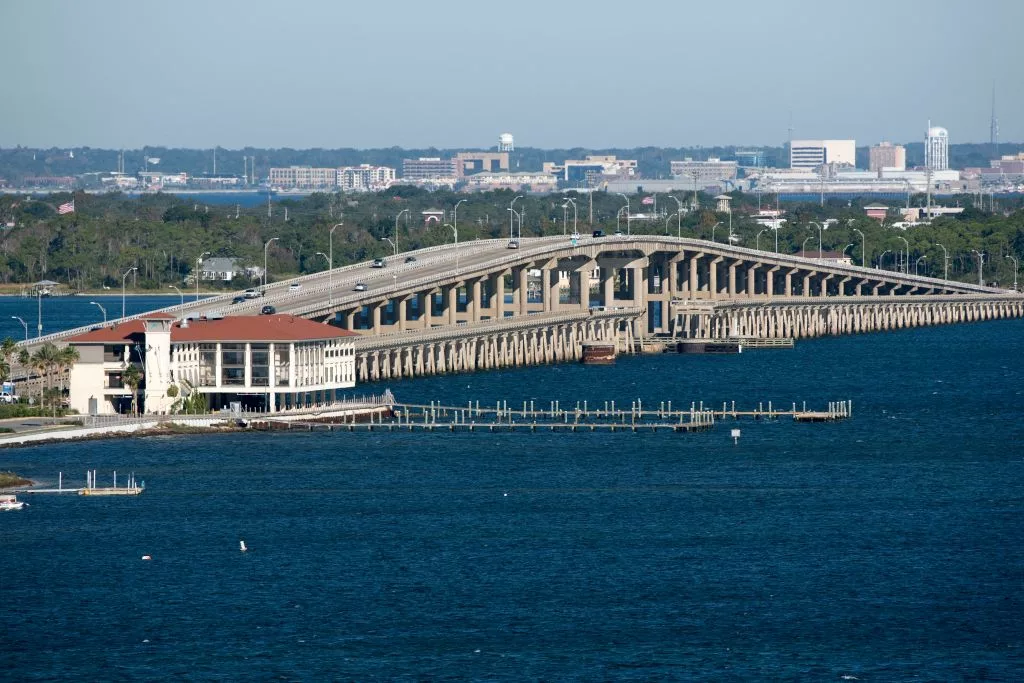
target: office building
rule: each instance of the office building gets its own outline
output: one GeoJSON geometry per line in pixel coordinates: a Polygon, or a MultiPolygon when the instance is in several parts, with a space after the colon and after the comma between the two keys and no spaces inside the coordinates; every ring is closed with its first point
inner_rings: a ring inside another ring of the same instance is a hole
{"type": "Polygon", "coordinates": [[[174,412],[183,400],[194,392],[204,395],[208,407],[216,410],[238,401],[247,408],[274,411],[311,402],[323,402],[337,399],[339,390],[355,386],[354,333],[290,315],[244,316],[178,321],[170,314],[155,311],[135,320],[101,328],[69,338],[68,343],[80,353],[70,373],[70,404],[81,414],[107,414],[129,411],[133,392],[124,382],[124,370],[133,365],[142,371],[143,379],[138,398],[140,412],[159,414],[174,412]]]}
{"type": "Polygon", "coordinates": [[[396,170],[389,167],[364,164],[359,166],[342,167],[337,169],[337,186],[346,191],[375,191],[385,189],[396,180],[396,170]]]}
{"type": "Polygon", "coordinates": [[[944,170],[948,169],[948,132],[945,128],[931,126],[929,120],[929,125],[926,132],[925,143],[925,167],[934,170],[944,170]]]}
{"type": "Polygon", "coordinates": [[[637,173],[637,160],[618,159],[613,155],[588,155],[584,160],[565,160],[561,165],[546,161],[543,165],[543,172],[558,176],[566,184],[571,187],[595,187],[603,180],[622,179],[635,177],[637,173]]]}
{"type": "Polygon", "coordinates": [[[743,149],[741,150],[736,150],[735,155],[738,165],[742,167],[747,167],[760,168],[766,166],[766,159],[764,151],[760,149],[743,149]]]}
{"type": "Polygon", "coordinates": [[[856,165],[856,153],[855,140],[792,140],[790,147],[790,168],[814,169],[825,164],[856,165]]]}
{"type": "Polygon", "coordinates": [[[403,159],[403,179],[413,181],[432,180],[454,178],[458,176],[458,165],[455,159],[442,159],[438,157],[423,157],[416,159],[403,159]]]}
{"type": "Polygon", "coordinates": [[[458,176],[462,177],[480,173],[500,173],[509,171],[509,152],[460,152],[455,156],[456,169],[458,176]]]}
{"type": "Polygon", "coordinates": [[[889,142],[881,142],[880,144],[872,146],[869,150],[869,170],[875,172],[880,172],[884,168],[899,170],[905,170],[906,166],[906,159],[905,148],[900,145],[894,145],[889,142]]]}
{"type": "Polygon", "coordinates": [[[329,189],[337,186],[337,168],[318,168],[306,166],[292,166],[283,168],[269,168],[269,185],[275,189],[291,189],[306,190],[329,189]]]}
{"type": "Polygon", "coordinates": [[[734,161],[724,161],[713,157],[706,160],[694,160],[688,157],[683,160],[670,162],[670,172],[673,177],[689,181],[699,187],[703,187],[708,184],[713,184],[723,180],[733,180],[737,178],[738,162],[734,161]]]}

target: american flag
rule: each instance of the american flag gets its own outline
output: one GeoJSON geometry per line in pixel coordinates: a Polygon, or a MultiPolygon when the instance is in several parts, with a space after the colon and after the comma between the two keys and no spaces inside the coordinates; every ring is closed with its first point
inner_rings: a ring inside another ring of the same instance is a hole
{"type": "Polygon", "coordinates": [[[654,199],[652,196],[648,196],[643,198],[641,202],[643,206],[644,205],[650,205],[654,203],[654,199]]]}
{"type": "Polygon", "coordinates": [[[75,209],[74,200],[63,204],[58,207],[58,214],[62,215],[70,213],[74,213],[75,209]]]}

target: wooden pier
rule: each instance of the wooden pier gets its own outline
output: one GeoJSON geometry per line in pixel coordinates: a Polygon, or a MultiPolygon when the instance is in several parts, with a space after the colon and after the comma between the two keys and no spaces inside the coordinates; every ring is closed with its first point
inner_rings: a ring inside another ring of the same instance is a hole
{"type": "Polygon", "coordinates": [[[27,488],[17,489],[14,493],[35,494],[73,494],[89,496],[131,496],[140,495],[145,489],[144,483],[141,485],[137,482],[133,473],[129,475],[125,486],[117,487],[117,472],[113,471],[113,485],[108,487],[97,486],[97,475],[95,470],[88,470],[86,474],[86,487],[63,487],[63,473],[58,473],[58,488],[27,488]]]}
{"type": "Polygon", "coordinates": [[[593,409],[586,400],[564,409],[558,401],[549,402],[547,407],[538,407],[533,400],[513,406],[504,400],[489,406],[470,401],[464,407],[434,402],[427,404],[395,403],[388,415],[380,415],[365,421],[330,419],[280,422],[271,418],[250,423],[250,428],[262,430],[298,430],[407,432],[422,431],[435,432],[610,432],[648,432],[669,431],[679,433],[712,430],[718,420],[749,418],[756,420],[772,420],[789,417],[798,422],[830,422],[850,418],[853,404],[849,401],[830,402],[826,410],[808,411],[805,403],[799,408],[795,402],[783,409],[769,402],[750,409],[738,409],[735,402],[723,403],[720,409],[695,402],[687,408],[674,408],[671,401],[658,403],[657,407],[647,407],[637,399],[627,409],[610,400],[593,409]]]}

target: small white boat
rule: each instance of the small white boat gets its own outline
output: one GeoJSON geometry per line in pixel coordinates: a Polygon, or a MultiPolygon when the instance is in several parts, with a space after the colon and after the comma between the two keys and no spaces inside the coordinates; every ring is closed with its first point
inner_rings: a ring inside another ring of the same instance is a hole
{"type": "Polygon", "coordinates": [[[0,495],[0,511],[22,510],[26,505],[26,503],[18,501],[15,495],[8,495],[0,495]]]}

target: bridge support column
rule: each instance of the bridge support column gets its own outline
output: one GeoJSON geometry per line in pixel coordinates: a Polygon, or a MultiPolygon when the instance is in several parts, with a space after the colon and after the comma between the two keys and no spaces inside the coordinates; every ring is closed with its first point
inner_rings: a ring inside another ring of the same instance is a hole
{"type": "Polygon", "coordinates": [[[407,329],[407,306],[408,296],[403,296],[396,301],[396,324],[398,331],[403,332],[407,329]]]}
{"type": "Polygon", "coordinates": [[[718,297],[718,280],[717,276],[718,272],[718,264],[724,260],[723,256],[718,256],[710,260],[709,265],[709,294],[711,299],[714,299],[718,297]]]}
{"type": "Polygon", "coordinates": [[[505,273],[499,273],[493,277],[492,295],[493,299],[493,303],[491,307],[494,312],[494,317],[499,320],[504,319],[505,305],[505,273]]]}
{"type": "Polygon", "coordinates": [[[473,322],[479,322],[482,302],[481,289],[481,281],[479,278],[472,281],[470,300],[472,308],[470,319],[473,322]]]}
{"type": "Polygon", "coordinates": [[[370,305],[372,312],[372,325],[371,325],[373,334],[379,334],[381,325],[381,303],[374,303],[370,305]]]}
{"type": "Polygon", "coordinates": [[[432,290],[431,292],[421,293],[420,298],[421,304],[420,308],[421,312],[421,317],[424,329],[430,329],[432,326],[433,304],[434,296],[432,290]]]}
{"type": "Polygon", "coordinates": [[[453,284],[448,287],[446,291],[446,314],[447,324],[454,325],[458,322],[457,318],[458,296],[459,288],[458,284],[453,284]]]}
{"type": "Polygon", "coordinates": [[[614,305],[614,285],[615,269],[606,267],[601,267],[600,271],[602,298],[601,305],[605,307],[610,307],[614,305]]]}
{"type": "Polygon", "coordinates": [[[528,277],[529,271],[528,266],[523,266],[516,271],[517,284],[515,292],[516,302],[518,305],[518,314],[525,317],[528,313],[528,277]]]}

